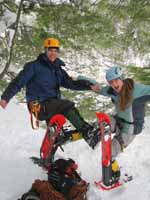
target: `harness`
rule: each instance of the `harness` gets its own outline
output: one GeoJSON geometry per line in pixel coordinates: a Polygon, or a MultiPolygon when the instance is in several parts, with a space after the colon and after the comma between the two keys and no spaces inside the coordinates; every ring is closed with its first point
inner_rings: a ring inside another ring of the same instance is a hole
{"type": "Polygon", "coordinates": [[[41,109],[41,106],[39,102],[37,101],[33,101],[29,103],[30,115],[30,117],[32,129],[34,129],[34,130],[39,128],[39,120],[38,116],[41,109]],[[35,121],[34,123],[34,119],[35,117],[35,121]],[[34,124],[35,122],[35,126],[34,124]]]}
{"type": "Polygon", "coordinates": [[[124,122],[124,123],[132,125],[136,123],[133,121],[134,122],[130,122],[126,120],[123,118],[122,118],[115,116],[115,117],[118,123],[119,122],[124,122]]]}

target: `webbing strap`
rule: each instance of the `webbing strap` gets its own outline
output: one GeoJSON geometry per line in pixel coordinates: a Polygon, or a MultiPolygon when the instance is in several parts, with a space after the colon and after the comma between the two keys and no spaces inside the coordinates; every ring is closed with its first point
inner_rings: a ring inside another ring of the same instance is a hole
{"type": "Polygon", "coordinates": [[[30,117],[32,129],[34,129],[34,130],[39,128],[39,124],[38,113],[40,112],[41,106],[37,101],[34,101],[29,103],[30,111],[30,117]],[[35,119],[35,127],[34,124],[34,117],[35,119]]]}
{"type": "Polygon", "coordinates": [[[116,120],[129,124],[134,124],[136,122],[132,121],[134,122],[130,122],[126,120],[123,118],[121,118],[117,116],[115,116],[116,120]]]}

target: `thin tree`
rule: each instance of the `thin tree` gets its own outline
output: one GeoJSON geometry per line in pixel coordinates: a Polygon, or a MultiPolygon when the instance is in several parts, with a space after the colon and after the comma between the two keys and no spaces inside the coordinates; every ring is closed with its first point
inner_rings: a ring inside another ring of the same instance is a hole
{"type": "Polygon", "coordinates": [[[24,0],[21,0],[19,5],[16,19],[15,26],[15,30],[11,43],[9,54],[8,59],[3,70],[0,75],[0,80],[2,79],[7,72],[10,66],[13,54],[14,47],[15,43],[15,39],[18,31],[18,27],[20,19],[22,8],[22,7],[24,0]]]}

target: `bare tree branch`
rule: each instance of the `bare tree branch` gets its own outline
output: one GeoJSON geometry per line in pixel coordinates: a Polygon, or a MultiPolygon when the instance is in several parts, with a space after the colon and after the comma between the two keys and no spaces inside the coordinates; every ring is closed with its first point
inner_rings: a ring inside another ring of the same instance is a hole
{"type": "Polygon", "coordinates": [[[16,77],[16,73],[14,72],[9,71],[9,72],[6,73],[10,78],[12,80],[16,77]]]}
{"type": "Polygon", "coordinates": [[[13,54],[14,47],[15,43],[15,39],[18,31],[18,26],[19,22],[22,9],[23,1],[25,0],[21,0],[19,5],[16,19],[16,27],[15,32],[13,36],[10,49],[8,61],[7,61],[3,71],[1,72],[0,77],[0,81],[2,79],[7,72],[11,62],[13,54]]]}
{"type": "Polygon", "coordinates": [[[99,0],[95,0],[92,4],[91,2],[91,6],[96,6],[100,1],[99,0]]]}
{"type": "MultiPolygon", "coordinates": [[[[2,6],[7,9],[11,12],[15,12],[16,10],[10,6],[9,7],[8,2],[9,2],[11,1],[3,0],[4,1],[0,2],[0,6],[2,6]]],[[[14,3],[15,5],[15,2],[14,3]]]]}

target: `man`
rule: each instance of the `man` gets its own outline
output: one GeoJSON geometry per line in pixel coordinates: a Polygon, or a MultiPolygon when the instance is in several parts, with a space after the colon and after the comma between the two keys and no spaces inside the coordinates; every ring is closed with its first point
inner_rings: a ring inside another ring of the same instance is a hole
{"type": "Polygon", "coordinates": [[[34,102],[38,102],[40,105],[40,111],[38,115],[39,120],[46,120],[47,123],[52,116],[59,113],[64,115],[75,127],[82,135],[88,144],[93,148],[99,139],[98,130],[95,130],[93,126],[84,121],[84,120],[81,116],[76,108],[75,109],[74,103],[68,100],[61,99],[60,89],[61,85],[62,87],[74,90],[90,90],[92,85],[89,81],[85,80],[72,80],[72,79],[61,66],[65,66],[64,62],[58,58],[59,52],[60,44],[58,40],[54,38],[47,38],[44,43],[45,52],[39,55],[37,59],[33,61],[26,64],[23,69],[17,76],[8,86],[2,95],[1,98],[0,104],[2,108],[6,108],[7,105],[11,98],[25,86],[26,88],[26,97],[29,110],[31,110],[30,105],[34,102]]]}

